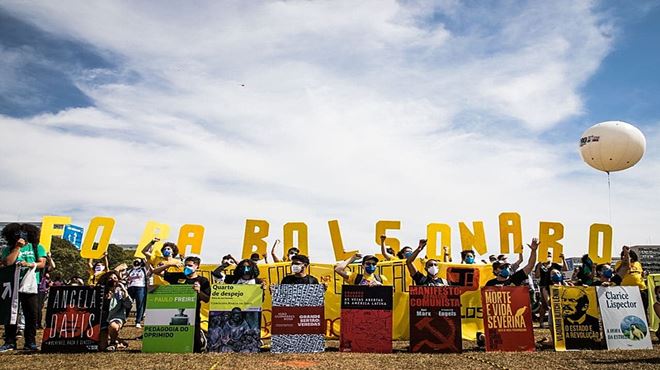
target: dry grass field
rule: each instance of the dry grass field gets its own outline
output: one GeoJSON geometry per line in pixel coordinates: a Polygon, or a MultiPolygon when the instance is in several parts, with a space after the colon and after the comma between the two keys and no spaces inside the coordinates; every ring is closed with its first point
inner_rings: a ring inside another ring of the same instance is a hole
{"type": "MultiPolygon", "coordinates": [[[[45,354],[16,351],[0,354],[0,369],[47,369],[51,370],[68,369],[140,369],[243,369],[247,368],[318,369],[428,369],[433,368],[456,369],[535,369],[540,370],[604,368],[621,369],[660,369],[660,343],[654,341],[654,350],[632,351],[600,351],[556,352],[548,345],[539,345],[535,353],[486,353],[476,348],[473,342],[464,342],[464,352],[460,354],[407,354],[407,342],[394,342],[395,351],[391,354],[338,353],[338,340],[327,341],[327,352],[319,354],[271,354],[266,345],[263,351],[257,354],[141,354],[141,341],[137,339],[142,330],[134,327],[131,320],[122,333],[122,338],[128,341],[129,348],[112,353],[66,354],[45,354]]],[[[549,335],[548,330],[534,329],[537,341],[549,335]]],[[[24,344],[19,339],[19,349],[24,344]]]]}

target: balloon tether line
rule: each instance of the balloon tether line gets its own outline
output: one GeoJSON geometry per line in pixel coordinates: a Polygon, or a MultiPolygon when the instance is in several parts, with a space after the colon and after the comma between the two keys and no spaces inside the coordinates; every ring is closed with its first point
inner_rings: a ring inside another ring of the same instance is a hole
{"type": "Polygon", "coordinates": [[[611,193],[611,189],[610,172],[609,171],[605,171],[607,172],[608,184],[608,191],[609,211],[609,222],[611,226],[612,224],[612,206],[611,193]]]}

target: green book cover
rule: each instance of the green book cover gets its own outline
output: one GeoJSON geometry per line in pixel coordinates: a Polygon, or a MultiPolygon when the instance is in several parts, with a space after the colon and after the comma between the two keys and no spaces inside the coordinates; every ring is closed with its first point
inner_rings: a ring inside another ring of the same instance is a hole
{"type": "Polygon", "coordinates": [[[147,295],[147,301],[142,352],[149,352],[186,353],[193,352],[195,323],[197,303],[197,293],[193,290],[191,285],[169,285],[158,287],[147,295]]]}

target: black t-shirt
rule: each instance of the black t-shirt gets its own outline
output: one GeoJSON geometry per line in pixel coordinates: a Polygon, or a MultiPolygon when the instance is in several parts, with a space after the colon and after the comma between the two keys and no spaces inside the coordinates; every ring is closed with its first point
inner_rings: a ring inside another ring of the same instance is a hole
{"type": "Polygon", "coordinates": [[[484,286],[520,286],[528,277],[526,273],[522,269],[517,271],[507,280],[501,281],[496,278],[489,280],[484,286]]]}
{"type": "Polygon", "coordinates": [[[560,272],[562,270],[562,266],[556,263],[553,263],[549,266],[544,263],[540,263],[540,267],[539,286],[543,287],[547,287],[551,285],[552,283],[551,279],[550,272],[552,269],[556,269],[560,272]]]}
{"type": "Polygon", "coordinates": [[[421,272],[417,271],[412,277],[415,283],[415,285],[422,286],[443,286],[448,285],[446,281],[443,279],[439,277],[435,278],[432,278],[426,275],[423,275],[421,272]]]}
{"type": "Polygon", "coordinates": [[[280,284],[319,284],[319,283],[318,279],[313,276],[309,275],[307,275],[304,277],[298,277],[294,275],[287,275],[287,276],[283,278],[280,284]]]}

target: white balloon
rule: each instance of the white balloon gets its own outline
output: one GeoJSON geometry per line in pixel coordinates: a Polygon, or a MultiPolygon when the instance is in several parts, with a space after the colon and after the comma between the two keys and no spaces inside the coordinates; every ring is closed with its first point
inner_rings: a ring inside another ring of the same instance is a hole
{"type": "Polygon", "coordinates": [[[646,146],[646,141],[642,132],[632,125],[621,121],[606,121],[595,125],[586,130],[583,134],[580,141],[580,153],[583,159],[589,166],[602,171],[611,172],[624,170],[633,166],[641,159],[644,154],[646,146]]]}

